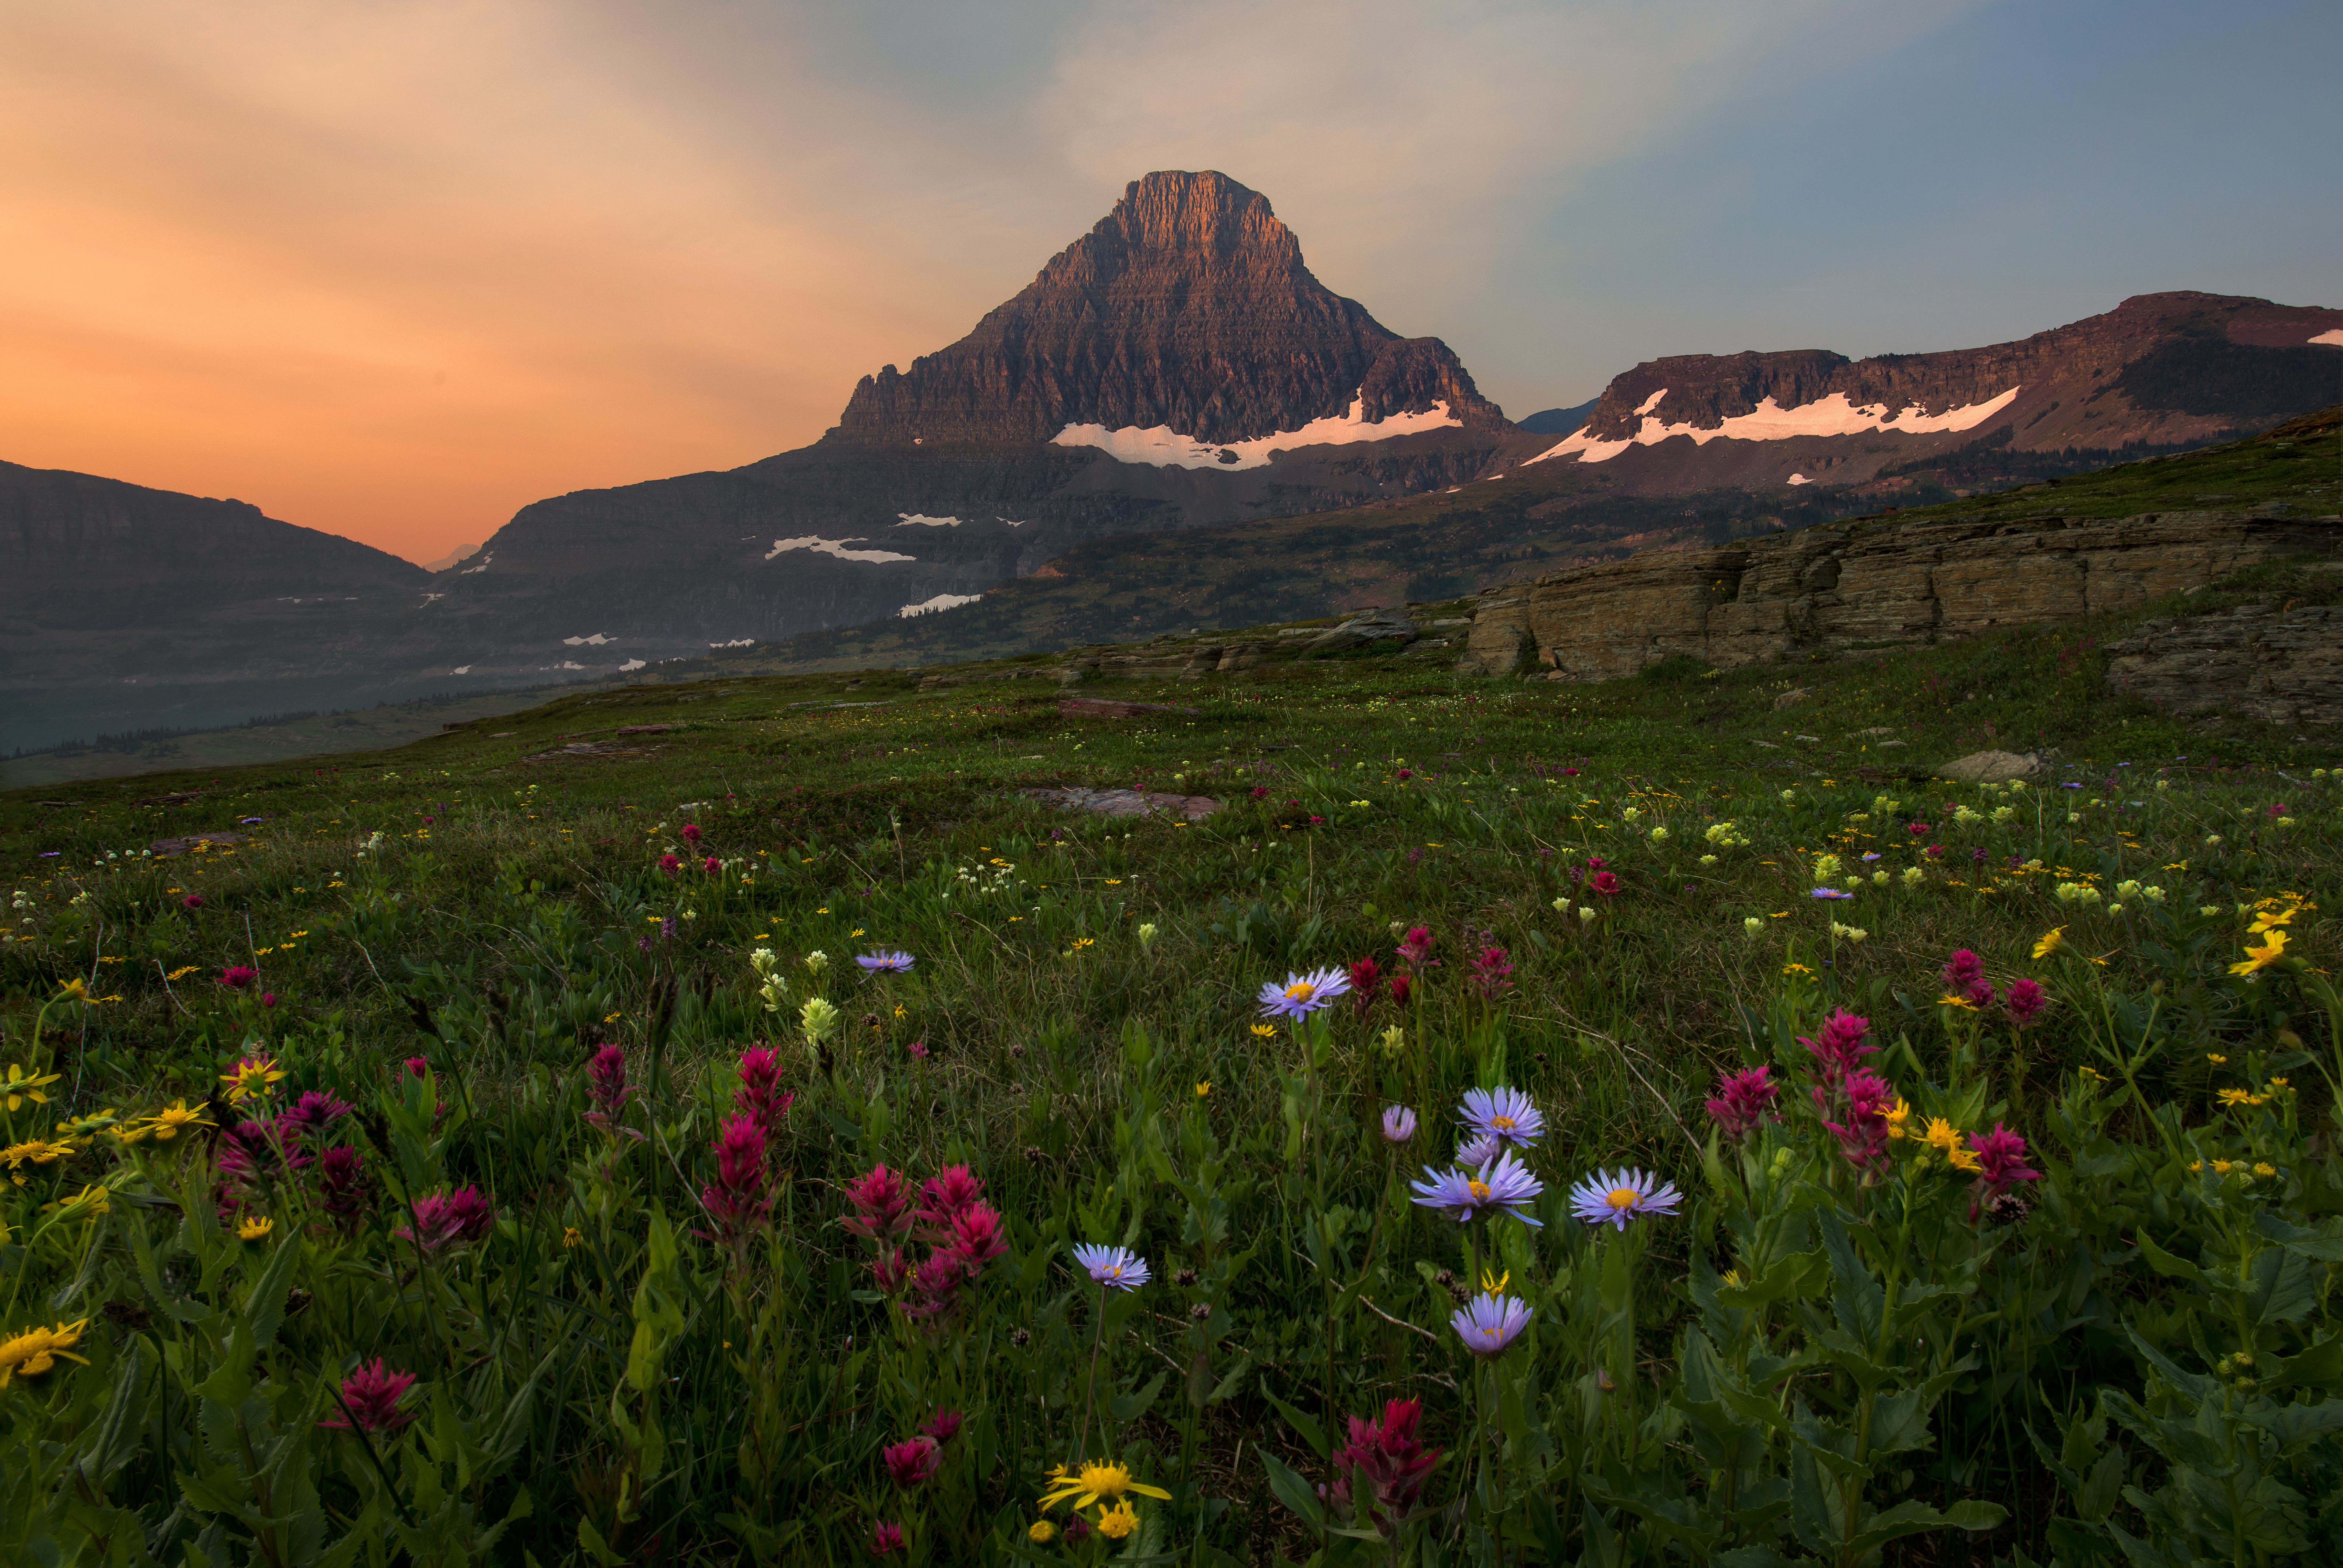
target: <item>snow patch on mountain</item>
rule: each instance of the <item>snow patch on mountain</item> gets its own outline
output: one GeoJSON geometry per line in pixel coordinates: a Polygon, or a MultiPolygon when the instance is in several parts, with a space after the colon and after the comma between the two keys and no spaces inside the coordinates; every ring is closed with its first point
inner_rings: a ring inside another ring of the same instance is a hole
{"type": "Polygon", "coordinates": [[[930,517],[920,514],[899,514],[898,527],[910,526],[946,527],[958,528],[962,524],[956,517],[930,517]]]}
{"type": "Polygon", "coordinates": [[[769,562],[784,552],[801,549],[828,554],[844,560],[872,562],[912,561],[918,558],[910,555],[880,549],[850,549],[844,547],[867,541],[860,537],[830,540],[815,535],[796,538],[774,540],[772,548],[763,558],[769,562]]]}
{"type": "Polygon", "coordinates": [[[1728,417],[1715,428],[1700,428],[1689,423],[1670,425],[1644,411],[1655,407],[1665,390],[1647,399],[1638,412],[1644,417],[1634,436],[1612,441],[1592,437],[1583,428],[1529,462],[1576,454],[1584,464],[1607,461],[1635,445],[1652,445],[1679,436],[1690,436],[1698,446],[1721,437],[1759,441],[1806,437],[1850,436],[1875,432],[1920,434],[1965,431],[1983,423],[2014,403],[2023,387],[2013,387],[1995,398],[1931,416],[1922,413],[1917,405],[1892,411],[1884,405],[1854,406],[1842,392],[1786,410],[1768,396],[1749,414],[1728,417]]]}
{"type": "Polygon", "coordinates": [[[1062,447],[1096,447],[1122,463],[1235,471],[1268,466],[1272,452],[1316,445],[1344,445],[1384,439],[1445,427],[1462,427],[1463,420],[1451,414],[1447,401],[1438,401],[1423,413],[1393,415],[1376,422],[1363,418],[1363,397],[1356,396],[1346,415],[1315,419],[1298,429],[1246,441],[1219,444],[1202,442],[1165,427],[1107,428],[1098,424],[1069,424],[1051,442],[1062,447]]]}
{"type": "Polygon", "coordinates": [[[561,639],[565,646],[587,646],[600,647],[617,640],[598,632],[588,636],[574,636],[561,639]]]}
{"type": "Polygon", "coordinates": [[[923,602],[904,605],[898,612],[900,618],[910,618],[921,615],[974,603],[982,598],[982,594],[956,595],[946,592],[939,594],[923,602]]]}
{"type": "Polygon", "coordinates": [[[2343,347],[2343,329],[2335,329],[2312,337],[2307,340],[2307,345],[2331,346],[2343,347]]]}

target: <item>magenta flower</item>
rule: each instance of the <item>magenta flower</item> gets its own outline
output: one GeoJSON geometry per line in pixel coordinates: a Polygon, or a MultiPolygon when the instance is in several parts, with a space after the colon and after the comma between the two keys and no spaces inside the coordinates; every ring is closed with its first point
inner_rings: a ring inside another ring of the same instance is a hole
{"type": "Polygon", "coordinates": [[[352,1230],[363,1213],[367,1199],[364,1179],[364,1158],[357,1150],[344,1145],[327,1149],[317,1161],[324,1211],[346,1231],[352,1230]]]}
{"type": "Polygon", "coordinates": [[[1417,1129],[1418,1118],[1412,1109],[1400,1105],[1385,1107],[1382,1116],[1382,1131],[1385,1141],[1395,1144],[1404,1144],[1412,1140],[1417,1129]]]}
{"type": "Polygon", "coordinates": [[[701,864],[701,869],[706,874],[712,875],[719,873],[722,869],[722,862],[718,857],[710,856],[704,859],[701,864]]]}
{"type": "Polygon", "coordinates": [[[2001,1196],[2018,1182],[2039,1180],[2042,1174],[2025,1164],[2027,1152],[2024,1138],[1997,1122],[1992,1132],[1969,1136],[1970,1150],[1977,1159],[1979,1170],[1970,1217],[1973,1221],[1983,1205],[2001,1196]]]}
{"type": "Polygon", "coordinates": [[[279,1133],[294,1139],[323,1136],[333,1122],[350,1114],[353,1108],[329,1091],[310,1091],[302,1092],[296,1103],[276,1118],[279,1133]]]}
{"type": "Polygon", "coordinates": [[[900,1524],[890,1522],[880,1522],[875,1526],[869,1550],[873,1556],[885,1556],[904,1549],[904,1538],[900,1524]]]}
{"type": "Polygon", "coordinates": [[[1351,1511],[1354,1523],[1363,1519],[1378,1529],[1385,1514],[1395,1522],[1412,1513],[1443,1451],[1425,1448],[1416,1434],[1422,1408],[1419,1401],[1395,1400],[1387,1402],[1380,1423],[1349,1416],[1349,1442],[1336,1453],[1333,1495],[1351,1511]]]}
{"type": "Polygon", "coordinates": [[[779,1089],[780,1060],[777,1052],[765,1046],[752,1046],[743,1050],[739,1060],[740,1085],[734,1097],[736,1108],[753,1117],[769,1141],[778,1137],[780,1123],[794,1103],[794,1093],[779,1089]]]}
{"type": "Polygon", "coordinates": [[[1739,1143],[1756,1131],[1766,1121],[1779,1119],[1775,1109],[1780,1088],[1770,1081],[1770,1066],[1764,1065],[1725,1075],[1719,1080],[1717,1095],[1705,1101],[1705,1109],[1728,1141],[1739,1143]]]}
{"type": "Polygon", "coordinates": [[[622,1046],[611,1042],[599,1048],[588,1061],[588,1094],[597,1111],[588,1114],[600,1123],[616,1117],[637,1091],[628,1084],[625,1054],[622,1046]]]}
{"type": "Polygon", "coordinates": [[[1471,977],[1484,1000],[1493,1000],[1513,985],[1510,976],[1514,972],[1505,949],[1485,945],[1479,956],[1473,960],[1470,970],[1471,977]]]}
{"type": "Polygon", "coordinates": [[[662,855],[658,864],[662,872],[673,879],[679,871],[683,864],[682,860],[676,855],[670,853],[662,855]]]}
{"type": "Polygon", "coordinates": [[[2048,1003],[2046,992],[2039,983],[2030,979],[2020,979],[2012,982],[2004,996],[2004,1005],[2014,1027],[2022,1030],[2038,1022],[2048,1003]]]}
{"type": "Polygon", "coordinates": [[[412,1412],[397,1410],[397,1402],[417,1380],[415,1372],[389,1371],[383,1357],[369,1364],[361,1362],[341,1383],[341,1400],[349,1419],[327,1419],[317,1423],[322,1427],[368,1432],[393,1430],[415,1419],[412,1412]]]}
{"type": "Polygon", "coordinates": [[[964,1422],[964,1413],[959,1410],[939,1410],[921,1428],[921,1432],[939,1443],[948,1443],[958,1434],[964,1422]]]}
{"type": "Polygon", "coordinates": [[[1413,983],[1410,974],[1403,972],[1391,975],[1388,981],[1391,1000],[1395,1007],[1404,1008],[1408,1002],[1413,983]]]}
{"type": "Polygon", "coordinates": [[[1878,1048],[1863,1043],[1870,1030],[1868,1020],[1841,1009],[1834,1011],[1825,1020],[1817,1037],[1798,1037],[1799,1043],[1805,1045],[1821,1066],[1824,1084],[1833,1086],[1859,1065],[1861,1057],[1876,1053],[1878,1048]]]}
{"type": "Polygon", "coordinates": [[[934,1231],[947,1231],[953,1217],[975,1204],[984,1191],[984,1182],[973,1175],[967,1164],[948,1167],[923,1184],[917,1219],[934,1231]]]}
{"type": "Polygon", "coordinates": [[[1962,949],[1955,951],[1939,973],[1947,989],[1956,994],[1966,994],[1983,980],[1984,968],[1981,959],[1971,950],[1962,949]]]}
{"type": "Polygon", "coordinates": [[[427,1076],[430,1071],[430,1065],[427,1057],[417,1056],[405,1059],[403,1065],[407,1074],[412,1077],[420,1078],[427,1076]]]}
{"type": "Polygon", "coordinates": [[[686,823],[679,829],[679,836],[689,844],[697,846],[704,836],[704,830],[697,824],[686,823]]]}
{"type": "Polygon", "coordinates": [[[951,1238],[948,1250],[973,1274],[990,1261],[1003,1254],[1007,1249],[1001,1215],[989,1205],[978,1201],[952,1216],[950,1223],[951,1238]]]}
{"type": "Polygon", "coordinates": [[[857,1212],[840,1221],[850,1231],[885,1245],[912,1229],[910,1186],[899,1172],[891,1171],[882,1163],[846,1184],[846,1196],[857,1212]]]}
{"type": "Polygon", "coordinates": [[[1348,969],[1348,978],[1357,1010],[1363,1014],[1372,1005],[1381,990],[1383,977],[1380,966],[1372,955],[1353,962],[1348,969]]]}
{"type": "Polygon", "coordinates": [[[248,966],[234,966],[224,969],[216,983],[224,987],[234,990],[248,990],[257,980],[257,970],[248,966]]]}
{"type": "Polygon", "coordinates": [[[1396,950],[1397,957],[1413,970],[1419,971],[1426,966],[1436,940],[1426,927],[1417,926],[1410,929],[1396,950]]]}
{"type": "Polygon", "coordinates": [[[764,1192],[766,1142],[763,1131],[753,1117],[744,1113],[727,1118],[720,1125],[719,1135],[713,1144],[719,1161],[717,1183],[703,1188],[700,1198],[703,1207],[724,1232],[727,1240],[739,1243],[748,1231],[764,1221],[772,1200],[764,1192]]]}
{"type": "Polygon", "coordinates": [[[183,908],[188,910],[194,910],[203,907],[205,900],[199,894],[188,893],[181,900],[183,908]]]}
{"type": "Polygon", "coordinates": [[[883,1447],[881,1456],[890,1478],[899,1488],[910,1490],[931,1479],[940,1468],[941,1452],[939,1443],[932,1438],[922,1435],[900,1444],[883,1447]]]}
{"type": "Polygon", "coordinates": [[[1621,882],[1615,874],[1608,870],[1597,870],[1589,878],[1586,885],[1594,893],[1605,898],[1615,896],[1621,890],[1621,882]]]}
{"type": "Polygon", "coordinates": [[[484,1239],[494,1226],[494,1209],[474,1185],[468,1185],[449,1194],[426,1196],[413,1201],[413,1225],[393,1231],[394,1237],[410,1241],[427,1255],[484,1239]]]}
{"type": "Polygon", "coordinates": [[[1818,1106],[1825,1112],[1824,1127],[1838,1139],[1844,1157],[1867,1178],[1885,1165],[1890,1134],[1888,1116],[1898,1101],[1893,1085],[1865,1068],[1849,1074],[1841,1086],[1845,1106],[1843,1122],[1826,1120],[1832,1103],[1820,1086],[1813,1091],[1818,1106]]]}

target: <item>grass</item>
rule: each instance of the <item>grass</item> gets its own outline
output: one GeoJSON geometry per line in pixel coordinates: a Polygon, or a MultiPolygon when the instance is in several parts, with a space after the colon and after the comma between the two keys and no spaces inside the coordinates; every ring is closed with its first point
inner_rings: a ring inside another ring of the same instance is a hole
{"type": "MultiPolygon", "coordinates": [[[[2210,1398],[2144,1357],[2309,1359],[2338,1343],[2325,1247],[2343,1191],[2314,1061],[2342,1064],[2318,990],[2343,890],[2343,744],[2328,733],[2178,721],[2105,692],[2107,623],[1716,675],[1681,662],[1604,686],[1472,682],[1400,658],[1297,660],[1208,682],[1083,687],[1194,709],[1098,721],[974,686],[920,694],[910,673],[737,678],[585,694],[379,753],[62,784],[0,798],[13,939],[0,949],[0,1058],[57,1077],[8,1127],[75,1144],[1,1190],[15,1331],[83,1319],[80,1354],[0,1390],[14,1540],[121,1543],[122,1560],[417,1561],[784,1563],[861,1558],[885,1523],[924,1562],[1083,1560],[1113,1543],[1031,1535],[1050,1464],[1111,1457],[1172,1498],[1137,1498],[1137,1561],[1659,1561],[1742,1546],[1852,1563],[1874,1550],[1978,1562],[2126,1529],[2217,1554],[2232,1518],[2163,1527],[2102,1482],[2104,1455],[2147,1497],[2199,1484],[2187,1452],[2102,1413],[2210,1398]],[[1745,1165],[1702,1109],[1719,1071],[1765,1060],[1799,1083],[1806,1036],[1840,1006],[1869,1017],[1880,1063],[1924,1114],[2022,1130],[2046,1175],[2021,1225],[1971,1224],[1967,1181],[1862,1185],[1794,1090],[1745,1165]],[[868,1271],[848,1186],[880,1161],[920,1181],[966,1163],[1003,1220],[1007,1251],[939,1318],[907,1318],[868,1271]],[[1539,1231],[1503,1219],[1462,1228],[1410,1204],[1401,1177],[1444,1154],[1458,1094],[1507,1083],[1544,1109],[1539,1231]],[[352,1219],[312,1169],[236,1167],[202,1131],[111,1149],[105,1120],[182,1101],[226,1123],[312,1091],[340,1096],[368,1185],[352,1219]],[[1328,1511],[1314,1493],[1349,1418],[1420,1399],[1423,1439],[1444,1452],[1419,1511],[1328,1511]],[[1255,992],[1295,971],[1378,958],[1418,925],[1438,944],[1411,999],[1258,1032],[1255,992]],[[767,1217],[729,1227],[702,1201],[726,1181],[709,1150],[763,1040],[796,1099],[759,1168],[767,1217]],[[2013,1038],[1938,1001],[1953,950],[2051,988],[2049,1021],[2013,1038]],[[1649,1169],[1689,1195],[1677,1218],[1590,1232],[1562,1201],[1589,1169],[1649,1169]],[[1488,1364],[1460,1354],[1445,1319],[1484,1264],[1537,1313],[1523,1346],[1488,1364]],[[1066,814],[1023,791],[1078,782],[1214,795],[1224,809],[1195,825],[1066,814]],[[2283,1164],[2281,1225],[2218,1279],[2253,1182],[2190,1173],[2213,1156],[2283,1164]],[[1934,764],[1984,746],[2043,750],[2050,771],[2017,792],[1932,782],[1934,764]],[[319,1429],[374,1357],[420,1376],[398,1422],[319,1429]],[[1860,1354],[1825,1335],[1834,1290],[1856,1305],[1883,1291],[1908,1336],[1860,1354]],[[881,1454],[945,1407],[967,1412],[931,1480],[898,1483],[881,1454]],[[497,1221],[437,1251],[413,1242],[437,1194],[476,1184],[497,1221]],[[1123,1296],[1068,1271],[1076,1241],[1133,1248],[1156,1282],[1123,1296]],[[2237,979],[2248,910],[2295,908],[2286,964],[2237,979]],[[2236,1327],[2258,1255],[2308,1293],[2286,1312],[2236,1327]],[[2292,1073],[2296,1094],[2246,1117],[2218,1092],[2292,1073]],[[1779,1428],[1686,1392],[1713,1367],[1779,1428]],[[288,1076],[233,1105],[221,1076],[265,1057],[288,1076]],[[586,1064],[614,1045],[634,1093],[611,1111],[586,1064]],[[1393,1101],[1426,1124],[1402,1156],[1375,1130],[1393,1101]],[[852,954],[910,950],[910,974],[863,978],[852,954]],[[2146,1228],[2187,1256],[2162,1273],[2128,1240],[2146,1228]],[[1773,1393],[1787,1377],[1819,1426],[1800,1437],[1773,1393]],[[1882,1412],[1896,1401],[1928,1446],[1894,1450],[1882,1412]],[[1855,1470],[1814,1470],[1822,1431],[1842,1433],[1855,1470]],[[227,830],[241,840],[156,858],[151,843],[227,830]],[[117,1194],[101,1219],[75,1192],[102,1180],[117,1194]]],[[[2331,1432],[2268,1472],[2314,1500],[2271,1540],[2333,1541],[2331,1432]]]]}

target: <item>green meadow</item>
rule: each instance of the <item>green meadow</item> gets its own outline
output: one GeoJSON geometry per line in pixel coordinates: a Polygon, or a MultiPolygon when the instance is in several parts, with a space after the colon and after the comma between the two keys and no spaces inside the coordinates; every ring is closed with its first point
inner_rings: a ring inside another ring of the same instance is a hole
{"type": "MultiPolygon", "coordinates": [[[[52,785],[0,799],[10,940],[2,947],[0,1532],[15,1562],[67,1564],[1041,1563],[2317,1563],[2343,1556],[2343,1011],[2332,911],[2343,908],[2343,747],[2331,732],[2166,717],[2107,691],[2108,623],[1720,673],[1683,659],[1609,685],[1465,680],[1423,656],[1300,658],[1198,682],[1067,689],[1166,707],[1116,719],[1067,715],[1031,682],[919,692],[915,673],[742,678],[585,693],[387,751],[52,785]],[[1076,786],[1212,799],[1217,810],[1101,817],[1034,793],[1076,786]],[[2011,785],[1951,784],[1936,767],[1986,747],[2039,753],[2040,771],[2011,785]]],[[[2329,591],[2284,563],[2191,604],[2329,591]]]]}

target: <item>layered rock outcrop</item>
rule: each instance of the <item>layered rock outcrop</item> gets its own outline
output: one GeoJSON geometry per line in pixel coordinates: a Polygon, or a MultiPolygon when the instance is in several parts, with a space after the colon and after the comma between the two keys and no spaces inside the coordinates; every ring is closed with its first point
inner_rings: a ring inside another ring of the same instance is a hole
{"type": "Polygon", "coordinates": [[[1458,358],[1437,337],[1404,338],[1376,322],[1362,305],[1329,291],[1304,266],[1299,243],[1261,195],[1216,172],[1161,171],[1132,182],[1108,217],[1048,263],[1027,288],[987,315],[966,337],[898,371],[890,366],[860,382],[830,439],[876,445],[1046,442],[1070,425],[1170,429],[1208,444],[1256,440],[1349,413],[1355,400],[1368,423],[1443,404],[1466,425],[1502,426],[1502,413],[1479,394],[1458,358]]]}
{"type": "Polygon", "coordinates": [[[1625,676],[1676,654],[1724,668],[1777,658],[1795,651],[1893,647],[1966,637],[2004,627],[2051,624],[2133,608],[2273,556],[2335,550],[2343,535],[2335,520],[2294,520],[2212,511],[2153,514],[2113,521],[2066,518],[1817,528],[1743,548],[1652,551],[1489,591],[1477,610],[1460,671],[1497,675],[1542,665],[1564,678],[1603,679],[1625,676]]]}
{"type": "Polygon", "coordinates": [[[2328,724],[2343,721],[2343,606],[2284,607],[2265,604],[2245,607],[2225,614],[2149,621],[2134,636],[2107,648],[2109,684],[2157,706],[2185,714],[2226,710],[2279,724],[2328,724]]]}

